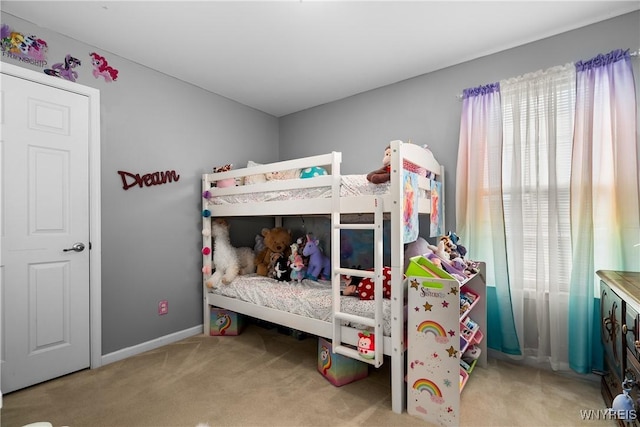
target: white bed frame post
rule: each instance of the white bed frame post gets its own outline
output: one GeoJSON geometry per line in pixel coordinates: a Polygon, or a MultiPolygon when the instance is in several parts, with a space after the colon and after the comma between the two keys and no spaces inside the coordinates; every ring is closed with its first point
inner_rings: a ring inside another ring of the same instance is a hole
{"type": "MultiPolygon", "coordinates": [[[[202,225],[203,243],[202,247],[209,247],[212,251],[211,224],[211,217],[205,217],[204,212],[209,208],[208,204],[208,200],[204,197],[205,191],[209,191],[211,187],[207,174],[203,174],[202,179],[202,225]]],[[[203,254],[203,263],[202,261],[203,269],[202,281],[203,297],[203,332],[206,336],[210,334],[210,311],[207,299],[208,287],[205,285],[207,280],[210,275],[205,274],[204,270],[205,266],[211,266],[212,258],[211,254],[207,255],[203,254]]]]}
{"type": "Polygon", "coordinates": [[[442,186],[442,190],[440,195],[441,199],[441,203],[442,209],[440,214],[442,219],[441,221],[442,227],[442,231],[446,230],[446,210],[445,187],[445,174],[444,165],[440,165],[440,171],[439,180],[442,186]]]}
{"type": "Polygon", "coordinates": [[[405,354],[404,327],[405,323],[404,312],[405,289],[403,277],[404,271],[403,216],[404,205],[403,176],[403,166],[402,141],[395,140],[390,143],[391,151],[391,199],[393,205],[388,209],[391,213],[390,229],[391,253],[391,314],[392,318],[391,327],[392,354],[391,361],[392,411],[398,413],[402,413],[406,407],[406,388],[404,380],[405,374],[405,354]]]}

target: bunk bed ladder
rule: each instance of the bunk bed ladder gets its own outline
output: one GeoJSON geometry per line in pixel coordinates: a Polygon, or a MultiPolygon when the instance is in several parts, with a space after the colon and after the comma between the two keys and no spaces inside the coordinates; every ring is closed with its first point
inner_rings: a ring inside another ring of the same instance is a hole
{"type": "Polygon", "coordinates": [[[343,223],[337,218],[333,220],[332,254],[339,254],[333,259],[334,265],[332,279],[333,301],[333,352],[380,367],[384,361],[383,308],[383,212],[382,200],[377,197],[373,199],[374,206],[373,223],[343,223]],[[361,270],[341,267],[339,263],[340,243],[340,230],[374,230],[374,271],[361,270]],[[340,286],[340,275],[346,275],[374,279],[374,297],[375,305],[374,318],[359,316],[341,311],[340,286]],[[364,335],[373,333],[373,339],[374,349],[371,353],[363,352],[343,344],[342,327],[343,321],[364,325],[368,328],[362,331],[364,335]]]}

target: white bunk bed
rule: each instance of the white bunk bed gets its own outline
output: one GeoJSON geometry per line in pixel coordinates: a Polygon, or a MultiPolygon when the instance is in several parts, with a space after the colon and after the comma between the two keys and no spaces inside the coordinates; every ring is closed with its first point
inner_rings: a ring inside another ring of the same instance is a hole
{"type": "MultiPolygon", "coordinates": [[[[345,183],[350,175],[340,175],[341,153],[337,152],[217,173],[204,174],[202,178],[203,202],[203,247],[212,248],[212,238],[204,231],[211,230],[211,218],[270,216],[280,219],[284,216],[327,215],[331,216],[331,284],[328,289],[332,313],[319,319],[243,300],[238,297],[226,296],[206,285],[211,274],[203,274],[203,320],[205,333],[210,327],[210,306],[222,308],[332,340],[333,351],[380,367],[385,355],[389,356],[391,365],[392,411],[402,413],[406,407],[405,368],[406,334],[405,330],[407,289],[404,279],[404,244],[403,239],[405,207],[404,171],[407,167],[417,174],[414,178],[419,190],[418,203],[413,208],[419,216],[431,213],[431,179],[442,182],[440,198],[444,196],[444,169],[436,160],[430,151],[414,144],[391,141],[391,178],[389,183],[380,185],[368,184],[372,194],[353,193],[345,183]],[[348,269],[340,266],[340,231],[345,229],[368,229],[374,231],[374,271],[348,269]],[[356,315],[349,313],[345,299],[359,300],[355,297],[340,297],[340,274],[372,278],[375,283],[375,301],[361,301],[373,304],[372,315],[356,315]],[[322,166],[328,174],[307,179],[277,180],[254,184],[219,188],[215,186],[216,181],[231,178],[241,181],[244,177],[271,172],[322,166]],[[383,220],[390,220],[390,241],[391,299],[382,299],[383,238],[382,227],[383,220]],[[373,360],[362,359],[352,346],[356,346],[363,325],[374,331],[376,354],[373,360]],[[359,221],[352,221],[353,214],[358,214],[359,221]],[[299,195],[306,190],[311,196],[299,195]]],[[[212,253],[203,255],[203,264],[211,267],[212,253]]],[[[298,286],[285,282],[280,282],[287,286],[298,286]]]]}

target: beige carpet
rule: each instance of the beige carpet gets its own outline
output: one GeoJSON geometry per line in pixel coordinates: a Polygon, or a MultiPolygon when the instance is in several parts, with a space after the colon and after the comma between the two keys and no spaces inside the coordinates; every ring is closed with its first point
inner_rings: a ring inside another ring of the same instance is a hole
{"type": "MultiPolygon", "coordinates": [[[[388,363],[378,370],[372,369],[368,378],[336,388],[317,372],[317,339],[309,338],[302,340],[251,324],[239,337],[211,337],[200,335],[93,370],[86,370],[4,396],[0,420],[3,427],[20,426],[38,421],[49,421],[55,426],[195,426],[200,423],[218,426],[429,426],[425,421],[406,414],[395,414],[391,410],[388,363]]],[[[579,410],[604,408],[597,382],[572,378],[491,359],[487,369],[476,368],[462,394],[461,426],[614,426],[613,421],[582,421],[579,410]]]]}

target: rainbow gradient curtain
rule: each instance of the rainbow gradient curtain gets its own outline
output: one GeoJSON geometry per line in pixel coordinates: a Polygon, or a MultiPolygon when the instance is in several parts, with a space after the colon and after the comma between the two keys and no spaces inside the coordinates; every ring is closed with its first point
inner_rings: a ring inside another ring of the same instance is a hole
{"type": "Polygon", "coordinates": [[[599,284],[596,273],[599,269],[640,271],[640,204],[638,164],[636,90],[629,50],[616,50],[587,60],[560,66],[464,91],[462,106],[456,182],[456,231],[468,244],[468,257],[487,263],[488,346],[517,360],[549,363],[552,369],[588,373],[600,367],[602,352],[599,336],[598,310],[599,284]]]}
{"type": "Polygon", "coordinates": [[[506,253],[506,240],[501,188],[502,164],[502,119],[499,84],[495,83],[465,90],[463,94],[458,156],[456,176],[456,220],[457,234],[463,238],[467,245],[469,258],[486,262],[487,270],[488,299],[489,323],[488,346],[507,354],[519,356],[521,352],[515,328],[506,253]]]}
{"type": "Polygon", "coordinates": [[[571,221],[573,253],[569,308],[569,361],[572,369],[581,373],[590,373],[593,363],[592,347],[594,318],[598,318],[593,303],[594,296],[599,295],[596,271],[602,269],[640,271],[640,248],[633,246],[640,241],[640,213],[637,141],[637,100],[632,66],[629,50],[615,50],[607,54],[599,55],[589,60],[576,62],[576,114],[573,145],[571,187],[571,221]]]}

